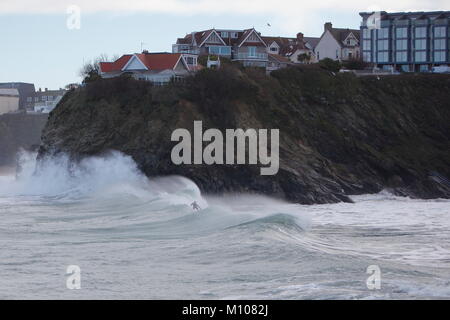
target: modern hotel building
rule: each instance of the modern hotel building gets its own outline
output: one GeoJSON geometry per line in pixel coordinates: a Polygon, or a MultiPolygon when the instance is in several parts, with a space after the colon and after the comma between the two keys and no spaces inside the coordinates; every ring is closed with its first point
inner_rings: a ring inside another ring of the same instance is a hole
{"type": "Polygon", "coordinates": [[[364,61],[372,63],[384,69],[410,72],[427,71],[436,66],[450,66],[450,55],[449,51],[450,43],[449,37],[450,29],[450,11],[424,12],[410,12],[388,13],[383,11],[378,13],[374,12],[370,13],[366,12],[360,13],[363,20],[361,26],[361,50],[364,61]]]}

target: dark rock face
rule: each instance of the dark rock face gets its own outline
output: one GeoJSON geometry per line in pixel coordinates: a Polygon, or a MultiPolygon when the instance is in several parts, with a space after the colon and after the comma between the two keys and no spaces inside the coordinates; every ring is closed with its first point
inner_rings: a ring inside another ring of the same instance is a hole
{"type": "Polygon", "coordinates": [[[6,114],[0,115],[0,166],[6,166],[15,164],[17,152],[21,149],[32,151],[36,151],[41,142],[41,133],[47,121],[48,114],[37,114],[15,113],[6,114]]]}
{"type": "Polygon", "coordinates": [[[357,78],[348,74],[333,75],[321,70],[312,68],[291,68],[273,72],[270,77],[256,70],[241,71],[232,67],[225,67],[218,71],[205,70],[183,84],[164,87],[153,87],[146,83],[123,78],[96,81],[69,93],[51,114],[43,134],[39,157],[65,152],[75,160],[85,156],[102,154],[110,150],[117,150],[132,156],[146,176],[182,175],[191,179],[206,193],[252,192],[270,195],[305,204],[351,201],[347,195],[378,192],[386,188],[400,195],[423,198],[450,198],[450,188],[446,179],[450,176],[450,75],[406,75],[377,78],[357,78]],[[184,127],[192,132],[194,120],[203,120],[203,129],[216,128],[224,131],[228,128],[280,129],[280,170],[276,176],[261,176],[258,165],[174,165],[169,157],[176,142],[171,142],[172,130],[184,127]]]}

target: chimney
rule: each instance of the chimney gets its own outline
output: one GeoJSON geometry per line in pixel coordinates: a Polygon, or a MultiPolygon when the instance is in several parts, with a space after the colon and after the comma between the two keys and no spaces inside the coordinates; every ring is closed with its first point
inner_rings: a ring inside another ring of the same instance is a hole
{"type": "Polygon", "coordinates": [[[39,90],[40,93],[42,91],[40,87],[39,90]]]}
{"type": "Polygon", "coordinates": [[[45,92],[49,91],[48,90],[48,88],[45,88],[45,92]]]}
{"type": "Polygon", "coordinates": [[[297,32],[297,42],[301,43],[303,41],[303,37],[304,37],[303,33],[299,32],[298,34],[297,32]]]}
{"type": "Polygon", "coordinates": [[[331,31],[332,27],[332,23],[330,22],[326,22],[324,25],[324,31],[329,30],[331,31]]]}

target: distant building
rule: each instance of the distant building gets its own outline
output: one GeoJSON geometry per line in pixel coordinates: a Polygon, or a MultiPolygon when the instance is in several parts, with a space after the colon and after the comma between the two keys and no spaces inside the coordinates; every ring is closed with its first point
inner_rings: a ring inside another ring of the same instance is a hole
{"type": "Polygon", "coordinates": [[[269,54],[273,54],[285,57],[289,59],[293,63],[313,63],[317,62],[314,50],[320,38],[306,37],[303,36],[303,33],[298,33],[296,38],[280,37],[276,37],[262,36],[263,40],[267,43],[267,51],[269,54]]]}
{"type": "Polygon", "coordinates": [[[185,77],[197,67],[197,60],[196,55],[189,54],[185,55],[178,53],[152,53],[144,52],[141,54],[127,54],[112,62],[100,62],[100,75],[104,78],[110,78],[119,76],[123,74],[129,74],[139,80],[146,80],[158,85],[163,85],[169,83],[172,79],[176,80],[185,77]]]}
{"type": "Polygon", "coordinates": [[[28,101],[28,97],[32,96],[35,92],[35,88],[34,84],[29,83],[17,82],[9,82],[7,83],[0,83],[0,89],[17,89],[19,93],[19,109],[24,110],[28,109],[32,109],[34,105],[34,101],[28,101]]]}
{"type": "Polygon", "coordinates": [[[389,70],[394,70],[410,72],[427,71],[431,70],[434,66],[450,66],[450,56],[449,52],[450,40],[450,11],[424,12],[408,12],[388,13],[384,11],[378,14],[380,21],[379,30],[371,27],[369,19],[375,12],[370,13],[364,12],[360,13],[362,18],[361,31],[363,36],[362,45],[363,57],[364,61],[373,63],[382,68],[389,70]]]}
{"type": "Polygon", "coordinates": [[[46,87],[43,92],[40,87],[39,90],[35,92],[33,96],[28,97],[27,100],[33,100],[34,104],[32,110],[36,112],[40,112],[47,113],[51,112],[56,106],[68,90],[63,89],[55,90],[48,90],[46,87]]]}
{"type": "Polygon", "coordinates": [[[267,46],[260,33],[253,28],[244,30],[217,29],[211,29],[203,31],[189,33],[183,38],[179,38],[172,48],[172,53],[179,53],[201,55],[215,55],[227,58],[232,60],[241,62],[244,66],[261,67],[266,68],[268,60],[267,46]]]}
{"type": "Polygon", "coordinates": [[[319,61],[326,58],[339,61],[344,61],[354,59],[360,59],[360,30],[355,29],[333,28],[332,23],[328,22],[324,24],[324,31],[321,37],[315,48],[316,59],[319,61]]]}
{"type": "Polygon", "coordinates": [[[16,89],[0,89],[0,115],[7,113],[14,112],[19,110],[19,99],[20,101],[19,91],[16,89]]]}

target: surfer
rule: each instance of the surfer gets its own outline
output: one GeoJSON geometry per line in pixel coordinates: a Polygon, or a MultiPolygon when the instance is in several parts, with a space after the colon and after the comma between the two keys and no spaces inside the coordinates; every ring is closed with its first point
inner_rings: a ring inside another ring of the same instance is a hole
{"type": "Polygon", "coordinates": [[[191,205],[194,211],[195,210],[201,210],[201,208],[197,203],[195,200],[192,204],[191,202],[191,205]]]}

